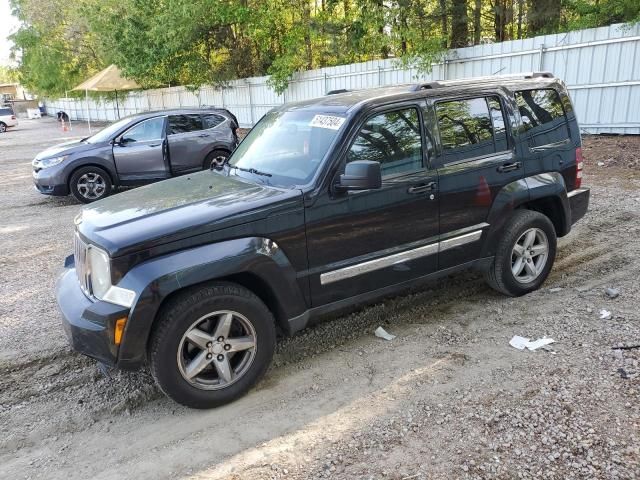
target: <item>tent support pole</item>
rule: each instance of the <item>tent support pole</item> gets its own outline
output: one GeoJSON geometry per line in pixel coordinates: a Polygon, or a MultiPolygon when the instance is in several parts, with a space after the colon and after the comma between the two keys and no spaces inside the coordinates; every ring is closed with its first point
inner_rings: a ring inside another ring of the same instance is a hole
{"type": "Polygon", "coordinates": [[[87,111],[87,119],[89,131],[90,135],[92,132],[91,128],[90,113],[89,102],[88,89],[85,90],[86,95],[87,111]]]}

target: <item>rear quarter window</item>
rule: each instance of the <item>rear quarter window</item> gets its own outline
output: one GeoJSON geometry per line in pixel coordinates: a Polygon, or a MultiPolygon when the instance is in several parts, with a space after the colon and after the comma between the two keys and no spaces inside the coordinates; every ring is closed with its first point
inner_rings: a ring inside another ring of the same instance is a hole
{"type": "Polygon", "coordinates": [[[13,115],[13,112],[9,109],[5,108],[1,108],[3,109],[0,109],[0,116],[13,115]]]}
{"type": "Polygon", "coordinates": [[[532,90],[515,91],[515,98],[522,122],[524,131],[528,134],[531,147],[541,146],[569,139],[569,131],[565,111],[560,97],[557,91],[553,89],[538,89],[532,90]]]}

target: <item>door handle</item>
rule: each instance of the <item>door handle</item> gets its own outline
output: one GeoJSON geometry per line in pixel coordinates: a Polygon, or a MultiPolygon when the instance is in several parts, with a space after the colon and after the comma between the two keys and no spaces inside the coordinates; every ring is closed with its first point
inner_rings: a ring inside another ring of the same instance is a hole
{"type": "Polygon", "coordinates": [[[408,188],[407,192],[411,194],[416,194],[423,193],[428,191],[435,190],[437,186],[437,182],[429,182],[429,183],[412,186],[408,188]]]}
{"type": "Polygon", "coordinates": [[[161,145],[161,143],[157,143],[159,144],[150,144],[147,146],[152,147],[157,147],[161,145]]]}
{"type": "Polygon", "coordinates": [[[205,138],[211,136],[208,134],[198,134],[200,135],[196,135],[201,138],[205,138]]]}
{"type": "Polygon", "coordinates": [[[500,172],[508,172],[512,171],[517,170],[521,167],[521,162],[513,162],[511,163],[506,163],[498,167],[497,166],[497,171],[500,172]]]}

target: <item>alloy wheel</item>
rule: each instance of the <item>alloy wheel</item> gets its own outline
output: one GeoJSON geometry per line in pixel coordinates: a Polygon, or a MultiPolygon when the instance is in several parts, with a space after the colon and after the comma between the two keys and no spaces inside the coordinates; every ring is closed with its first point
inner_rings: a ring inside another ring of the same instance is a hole
{"type": "Polygon", "coordinates": [[[223,155],[218,155],[214,157],[213,157],[211,161],[210,168],[218,170],[221,169],[227,160],[227,157],[223,155]]]}
{"type": "Polygon", "coordinates": [[[199,318],[187,329],[178,346],[177,359],[180,372],[184,379],[194,387],[206,390],[216,390],[225,388],[234,383],[244,376],[253,362],[256,354],[257,346],[255,329],[249,320],[239,312],[225,310],[211,313],[199,318]]]}
{"type": "Polygon", "coordinates": [[[516,242],[512,250],[511,261],[511,268],[514,278],[520,283],[526,284],[532,282],[541,274],[545,267],[547,262],[549,251],[549,242],[547,236],[544,231],[538,228],[530,228],[523,233],[516,242]]]}
{"type": "Polygon", "coordinates": [[[5,132],[7,127],[6,126],[4,123],[0,123],[0,133],[4,133],[5,132]]]}
{"type": "Polygon", "coordinates": [[[90,172],[81,176],[78,180],[76,186],[79,193],[85,198],[89,200],[95,200],[101,198],[105,193],[107,186],[104,178],[98,173],[90,172]]]}

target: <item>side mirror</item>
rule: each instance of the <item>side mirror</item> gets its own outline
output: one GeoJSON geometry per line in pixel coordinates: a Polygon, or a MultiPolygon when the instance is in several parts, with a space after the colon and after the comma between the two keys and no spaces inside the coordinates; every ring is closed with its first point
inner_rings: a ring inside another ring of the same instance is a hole
{"type": "Polygon", "coordinates": [[[346,163],[345,174],[340,175],[340,180],[337,186],[340,191],[377,189],[381,187],[382,182],[381,175],[381,167],[379,162],[363,160],[346,163]]]}

